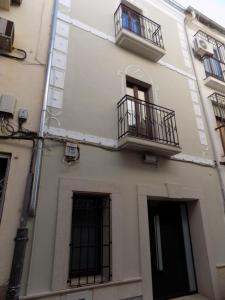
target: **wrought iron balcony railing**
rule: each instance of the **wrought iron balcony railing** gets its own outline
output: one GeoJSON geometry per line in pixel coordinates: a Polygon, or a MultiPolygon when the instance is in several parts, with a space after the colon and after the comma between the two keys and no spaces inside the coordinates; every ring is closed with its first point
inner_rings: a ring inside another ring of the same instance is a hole
{"type": "Polygon", "coordinates": [[[221,121],[224,125],[225,127],[225,96],[221,94],[217,93],[213,93],[213,94],[209,96],[209,100],[212,101],[215,117],[221,121]]]}
{"type": "Polygon", "coordinates": [[[211,76],[221,81],[225,81],[225,64],[217,59],[213,57],[210,57],[206,56],[202,58],[205,70],[206,76],[207,77],[211,76]]]}
{"type": "Polygon", "coordinates": [[[126,136],[130,136],[138,138],[146,139],[152,141],[172,146],[179,147],[179,143],[176,122],[175,113],[174,111],[155,104],[137,99],[126,94],[117,104],[118,112],[118,138],[121,139],[126,136]]]}
{"type": "Polygon", "coordinates": [[[145,17],[134,10],[130,8],[123,4],[120,4],[116,11],[114,15],[115,28],[115,32],[116,36],[119,34],[122,29],[125,29],[139,36],[161,48],[164,49],[163,39],[162,37],[161,26],[153,21],[145,17]]]}
{"type": "Polygon", "coordinates": [[[225,96],[221,94],[217,93],[215,93],[211,95],[210,94],[209,98],[212,102],[215,116],[216,120],[217,127],[215,129],[219,131],[220,136],[223,149],[225,155],[225,96]]]}

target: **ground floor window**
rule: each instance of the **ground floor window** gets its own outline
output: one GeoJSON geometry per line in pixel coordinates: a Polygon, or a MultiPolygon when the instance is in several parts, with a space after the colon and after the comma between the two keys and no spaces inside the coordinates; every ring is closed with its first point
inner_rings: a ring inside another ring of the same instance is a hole
{"type": "Polygon", "coordinates": [[[10,157],[6,155],[1,155],[0,153],[0,222],[1,220],[4,203],[5,190],[6,186],[7,177],[9,161],[10,157]]]}
{"type": "Polygon", "coordinates": [[[70,257],[69,282],[73,286],[79,286],[104,283],[110,280],[111,276],[111,224],[110,199],[109,195],[80,193],[74,193],[73,198],[73,206],[71,232],[70,257]]]}

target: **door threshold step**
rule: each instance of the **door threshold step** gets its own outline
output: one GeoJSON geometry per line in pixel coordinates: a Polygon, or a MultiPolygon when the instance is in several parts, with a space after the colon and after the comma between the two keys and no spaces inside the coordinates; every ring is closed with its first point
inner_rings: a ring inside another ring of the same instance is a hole
{"type": "Polygon", "coordinates": [[[173,300],[211,300],[198,294],[194,294],[196,295],[191,295],[177,298],[170,299],[173,300]]]}

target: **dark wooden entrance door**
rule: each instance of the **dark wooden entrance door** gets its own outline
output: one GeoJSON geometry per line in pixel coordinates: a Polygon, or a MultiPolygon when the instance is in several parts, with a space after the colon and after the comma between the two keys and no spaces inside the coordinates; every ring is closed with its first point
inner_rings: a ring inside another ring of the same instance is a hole
{"type": "Polygon", "coordinates": [[[197,289],[196,284],[190,238],[186,205],[184,203],[170,202],[150,201],[148,206],[149,212],[150,243],[151,245],[151,255],[153,288],[154,300],[160,300],[173,298],[195,293],[197,289]]]}

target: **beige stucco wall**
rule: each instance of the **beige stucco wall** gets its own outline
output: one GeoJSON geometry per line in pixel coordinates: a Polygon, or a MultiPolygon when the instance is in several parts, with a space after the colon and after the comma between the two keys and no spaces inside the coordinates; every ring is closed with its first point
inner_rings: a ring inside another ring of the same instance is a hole
{"type": "MultiPolygon", "coordinates": [[[[206,77],[204,66],[202,62],[196,58],[195,57],[194,61],[197,73],[198,73],[199,78],[199,82],[203,95],[203,102],[205,109],[206,112],[210,121],[208,125],[214,130],[217,126],[216,121],[214,114],[213,107],[208,97],[212,94],[216,92],[221,93],[208,87],[204,84],[204,80],[206,77]]],[[[214,29],[214,30],[200,23],[195,20],[194,21],[189,18],[187,23],[188,33],[190,40],[192,44],[191,45],[192,49],[194,48],[193,43],[194,39],[193,38],[195,34],[199,30],[201,30],[206,33],[219,40],[220,42],[225,43],[225,36],[220,33],[214,29]]],[[[219,131],[214,131],[213,137],[214,139],[214,144],[217,152],[218,158],[219,161],[223,161],[223,155],[224,157],[219,131]]]]}
{"type": "MultiPolygon", "coordinates": [[[[58,206],[60,177],[71,180],[76,184],[80,179],[97,181],[101,187],[104,182],[120,185],[121,201],[114,204],[118,213],[111,222],[117,223],[116,237],[113,238],[113,246],[116,252],[115,257],[120,260],[120,264],[116,264],[113,275],[117,276],[114,282],[141,277],[140,259],[141,255],[138,242],[139,238],[138,219],[143,217],[138,215],[137,185],[156,185],[175,184],[193,189],[202,189],[204,196],[203,200],[206,214],[204,218],[205,234],[207,241],[207,251],[210,258],[210,266],[211,270],[209,274],[205,273],[204,278],[212,276],[216,283],[216,265],[221,262],[223,263],[225,259],[223,250],[225,246],[223,227],[223,212],[221,208],[219,188],[215,169],[177,162],[170,162],[166,160],[161,160],[158,167],[150,166],[143,163],[139,154],[130,152],[114,153],[91,147],[81,146],[81,159],[75,166],[69,167],[62,163],[63,149],[56,144],[47,144],[42,167],[42,176],[34,243],[27,290],[28,295],[43,293],[51,290],[52,280],[53,261],[55,250],[57,208],[58,206]]],[[[198,255],[203,252],[203,248],[197,248],[198,255]]],[[[199,194],[193,194],[192,198],[197,198],[199,194]]],[[[201,259],[206,259],[205,266],[208,264],[205,256],[201,259]]],[[[63,224],[69,220],[65,217],[63,224]]],[[[196,225],[195,232],[200,229],[196,225]]],[[[72,193],[72,189],[66,193],[72,193]]],[[[62,269],[58,273],[59,278],[62,269]]],[[[220,295],[216,299],[222,299],[220,295]]],[[[105,298],[93,298],[98,300],[105,298]]],[[[151,258],[145,257],[146,261],[151,258]]],[[[69,244],[67,250],[69,251],[69,244]]]]}
{"type": "MultiPolygon", "coordinates": [[[[215,168],[201,166],[196,164],[181,162],[160,158],[157,166],[151,166],[143,163],[140,153],[128,151],[109,151],[96,147],[80,144],[81,158],[72,167],[63,163],[64,148],[62,144],[55,142],[46,142],[43,159],[39,198],[36,217],[32,253],[28,252],[27,257],[31,256],[30,264],[27,263],[24,273],[28,280],[23,282],[22,299],[71,299],[77,299],[74,291],[67,286],[65,276],[68,265],[68,257],[69,245],[65,243],[70,233],[67,225],[70,223],[69,204],[74,187],[81,181],[85,190],[97,187],[101,190],[106,186],[117,185],[121,199],[113,201],[113,256],[117,263],[113,262],[113,278],[109,286],[87,288],[87,292],[91,291],[90,299],[97,300],[119,300],[143,295],[144,300],[152,299],[150,262],[150,253],[146,258],[146,270],[141,263],[145,247],[141,247],[141,232],[145,231],[145,239],[142,245],[149,246],[146,222],[146,210],[143,215],[139,209],[138,185],[150,186],[153,191],[149,196],[160,196],[160,190],[168,192],[161,195],[167,199],[199,201],[190,213],[192,221],[192,230],[195,242],[195,257],[198,261],[198,270],[199,278],[199,293],[211,299],[224,299],[220,285],[222,275],[217,272],[217,264],[225,264],[224,216],[217,172],[215,168]],[[61,253],[63,268],[57,270],[55,259],[61,253]],[[64,190],[60,189],[62,180],[71,182],[64,190]],[[65,204],[67,213],[62,217],[58,211],[65,204]],[[64,229],[66,238],[59,239],[64,229]],[[56,247],[61,240],[62,251],[56,247]],[[70,292],[75,295],[66,296],[70,292]],[[141,223],[142,218],[145,223],[141,223]]],[[[91,2],[78,0],[72,1],[71,11],[61,7],[60,11],[66,14],[65,23],[70,24],[69,47],[65,55],[67,59],[65,83],[63,87],[63,109],[49,108],[51,120],[47,123],[51,127],[57,127],[59,133],[68,130],[89,135],[94,140],[94,136],[117,140],[117,116],[116,105],[125,93],[125,76],[129,75],[152,85],[155,103],[175,110],[179,136],[183,154],[191,156],[196,163],[197,158],[214,160],[206,126],[205,132],[209,145],[203,145],[200,140],[190,90],[190,79],[197,91],[193,70],[185,64],[178,29],[183,23],[183,17],[171,9],[160,1],[152,1],[151,5],[144,1],[135,1],[141,8],[144,14],[162,25],[163,36],[167,52],[159,63],[153,63],[117,46],[106,38],[99,37],[99,31],[106,35],[114,36],[113,15],[119,1],[104,2],[97,0],[91,2]]],[[[143,201],[146,205],[147,193],[143,201]]],[[[108,192],[113,193],[109,188],[108,192]]]]}
{"type": "MultiPolygon", "coordinates": [[[[22,108],[26,108],[29,113],[28,122],[23,125],[30,130],[37,131],[39,127],[39,123],[40,113],[43,95],[43,90],[49,38],[52,5],[53,1],[34,1],[24,0],[20,7],[12,6],[10,11],[0,10],[0,16],[15,22],[15,42],[13,46],[26,50],[27,54],[27,59],[22,62],[0,57],[0,95],[5,94],[15,96],[17,100],[16,110],[14,118],[12,122],[17,125],[17,117],[18,109],[22,108]]],[[[9,174],[2,218],[0,226],[0,287],[6,285],[8,280],[11,266],[14,244],[14,240],[19,222],[25,187],[27,174],[29,167],[32,142],[12,141],[2,142],[0,144],[0,153],[12,153],[12,158],[10,164],[9,174]]]]}

